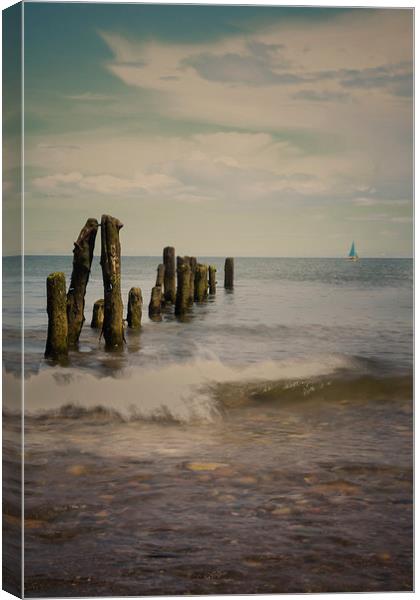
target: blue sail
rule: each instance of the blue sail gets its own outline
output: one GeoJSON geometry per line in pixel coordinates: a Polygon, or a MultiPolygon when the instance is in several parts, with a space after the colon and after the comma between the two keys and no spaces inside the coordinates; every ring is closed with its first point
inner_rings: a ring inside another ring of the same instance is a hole
{"type": "Polygon", "coordinates": [[[357,255],[355,249],[355,245],[353,240],[352,245],[349,253],[349,257],[356,257],[357,255]]]}

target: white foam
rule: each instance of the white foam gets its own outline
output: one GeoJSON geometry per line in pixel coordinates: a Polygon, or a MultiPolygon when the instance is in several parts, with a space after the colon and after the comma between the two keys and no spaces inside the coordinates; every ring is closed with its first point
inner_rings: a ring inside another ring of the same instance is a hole
{"type": "MultiPolygon", "coordinates": [[[[300,360],[259,362],[246,366],[233,366],[223,363],[215,357],[208,357],[185,363],[175,363],[152,367],[129,367],[116,377],[100,377],[71,368],[47,368],[25,380],[25,413],[30,415],[59,410],[62,406],[71,405],[89,410],[98,407],[117,412],[125,419],[138,418],[169,418],[182,422],[197,420],[210,421],[218,415],[218,407],[210,389],[212,385],[222,383],[288,380],[305,380],[331,373],[337,369],[350,366],[347,358],[336,356],[324,356],[312,361],[300,360]]],[[[12,374],[3,372],[5,389],[5,408],[11,410],[16,407],[16,403],[8,402],[8,391],[16,380],[12,374]]]]}

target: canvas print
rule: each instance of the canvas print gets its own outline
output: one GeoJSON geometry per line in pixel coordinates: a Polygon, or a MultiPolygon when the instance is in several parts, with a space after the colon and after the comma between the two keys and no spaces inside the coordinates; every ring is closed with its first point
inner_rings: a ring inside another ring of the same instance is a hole
{"type": "Polygon", "coordinates": [[[6,590],[25,597],[67,597],[406,591],[413,590],[412,434],[413,368],[413,9],[24,2],[3,12],[3,584],[6,590]]]}

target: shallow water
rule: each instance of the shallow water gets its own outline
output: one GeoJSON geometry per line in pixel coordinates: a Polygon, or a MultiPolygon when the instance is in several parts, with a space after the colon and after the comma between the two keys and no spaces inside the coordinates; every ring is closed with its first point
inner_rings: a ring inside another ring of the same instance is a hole
{"type": "MultiPolygon", "coordinates": [[[[194,308],[185,323],[177,321],[169,308],[160,324],[147,319],[147,305],[159,258],[125,258],[123,262],[124,298],[132,285],[142,286],[145,302],[142,333],[127,332],[127,343],[123,353],[105,353],[96,331],[89,329],[92,303],[101,296],[100,274],[96,262],[89,287],[85,323],[78,352],[72,352],[67,365],[52,365],[42,358],[45,341],[45,278],[49,271],[71,269],[71,259],[60,257],[29,257],[26,262],[25,305],[26,386],[25,415],[25,584],[27,596],[118,595],[412,590],[412,260],[363,260],[357,263],[328,259],[236,259],[236,289],[230,294],[220,287],[215,297],[194,308]]],[[[18,354],[12,302],[8,304],[5,364],[6,430],[18,426],[12,405],[7,405],[7,389],[13,387],[18,354]]],[[[13,464],[13,438],[6,438],[6,450],[13,464]]],[[[219,283],[222,279],[222,259],[207,259],[218,266],[219,283]]],[[[13,530],[13,509],[10,505],[9,524],[13,530]]],[[[13,276],[12,258],[5,268],[13,276]]]]}

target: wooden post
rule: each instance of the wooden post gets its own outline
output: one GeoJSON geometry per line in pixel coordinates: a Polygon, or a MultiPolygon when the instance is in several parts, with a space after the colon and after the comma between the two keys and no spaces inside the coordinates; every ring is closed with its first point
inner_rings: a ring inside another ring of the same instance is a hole
{"type": "Polygon", "coordinates": [[[138,329],[141,327],[142,305],[143,302],[142,297],[141,289],[133,287],[129,292],[128,298],[127,319],[128,327],[132,329],[138,329]]]}
{"type": "Polygon", "coordinates": [[[175,256],[175,247],[165,247],[163,252],[164,272],[164,298],[165,302],[173,304],[176,298],[176,285],[175,256]]]}
{"type": "Polygon", "coordinates": [[[151,299],[149,305],[149,319],[156,321],[161,321],[162,319],[161,315],[162,297],[162,286],[156,286],[152,288],[151,299]]]}
{"type": "Polygon", "coordinates": [[[208,281],[209,285],[209,294],[211,295],[215,295],[216,293],[216,273],[217,269],[214,265],[210,265],[208,271],[208,277],[209,277],[208,281]]]}
{"type": "Polygon", "coordinates": [[[47,300],[48,326],[48,330],[45,354],[46,358],[58,359],[68,354],[68,332],[67,309],[66,287],[65,276],[63,272],[54,272],[49,275],[46,280],[47,300]]]}
{"type": "Polygon", "coordinates": [[[177,290],[175,308],[175,315],[184,315],[189,305],[190,291],[190,276],[191,272],[190,267],[190,257],[177,257],[177,290]]]}
{"type": "Polygon", "coordinates": [[[104,299],[99,299],[94,303],[91,323],[91,327],[97,329],[101,329],[102,331],[104,316],[104,299]]]}
{"type": "Polygon", "coordinates": [[[89,218],[81,231],[77,240],[74,244],[73,255],[73,267],[69,289],[67,295],[68,342],[69,346],[72,347],[77,345],[83,324],[85,320],[84,313],[86,288],[89,278],[93,256],[95,243],[98,227],[98,221],[93,218],[89,218]]]}
{"type": "Polygon", "coordinates": [[[155,285],[163,288],[164,282],[165,265],[163,264],[159,264],[157,270],[156,282],[155,285]]]}
{"type": "Polygon", "coordinates": [[[189,261],[190,263],[190,287],[189,300],[189,304],[192,305],[194,301],[194,297],[195,275],[197,263],[197,261],[196,257],[190,257],[189,261]]]}
{"type": "Polygon", "coordinates": [[[107,349],[117,349],[122,347],[124,339],[123,324],[123,305],[121,295],[121,250],[119,238],[119,231],[124,225],[117,219],[108,215],[102,215],[101,224],[101,240],[102,244],[101,253],[101,261],[104,289],[104,315],[103,332],[107,349]]]}
{"type": "Polygon", "coordinates": [[[225,263],[225,272],[224,287],[227,289],[233,289],[234,285],[234,259],[230,257],[231,258],[226,258],[225,263]]]}
{"type": "Polygon", "coordinates": [[[196,267],[195,278],[194,296],[196,302],[203,302],[207,296],[208,290],[208,284],[207,280],[208,266],[204,264],[197,263],[196,267]]]}

